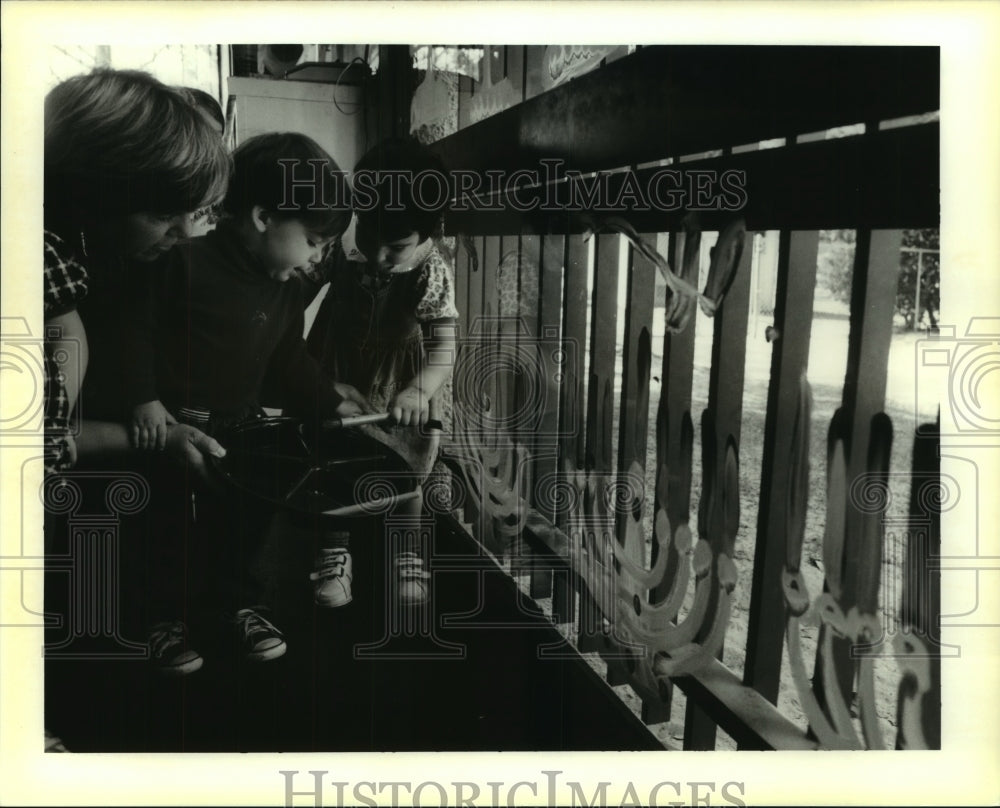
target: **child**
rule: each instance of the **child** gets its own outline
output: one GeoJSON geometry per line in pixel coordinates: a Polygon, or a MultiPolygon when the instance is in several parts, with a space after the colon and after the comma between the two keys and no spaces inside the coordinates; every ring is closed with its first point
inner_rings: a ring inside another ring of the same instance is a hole
{"type": "MultiPolygon", "coordinates": [[[[437,454],[438,436],[423,434],[416,427],[439,415],[439,393],[452,370],[458,312],[455,305],[453,267],[435,242],[441,235],[446,199],[427,201],[420,192],[419,177],[434,172],[444,178],[443,164],[432,152],[414,140],[390,140],[375,147],[357,163],[354,178],[356,214],[342,240],[342,247],[310,280],[317,285],[331,281],[308,338],[309,348],[333,377],[357,387],[374,411],[389,412],[399,427],[395,431],[421,475],[429,473],[437,454]]],[[[322,605],[339,606],[351,601],[351,557],[344,542],[329,542],[317,559],[315,598],[322,605]]],[[[415,547],[409,547],[395,557],[399,600],[407,606],[427,602],[429,576],[415,547]]]]}
{"type": "MultiPolygon", "coordinates": [[[[194,425],[211,434],[262,415],[261,398],[267,389],[282,397],[279,403],[315,419],[362,413],[362,400],[355,390],[330,380],[307,351],[303,339],[303,300],[299,283],[288,283],[303,269],[320,261],[328,245],[341,234],[350,219],[345,178],[333,160],[311,138],[294,133],[260,135],[245,142],[234,152],[234,171],[223,206],[226,216],[216,230],[186,244],[146,278],[126,344],[126,400],[133,405],[131,427],[137,446],[162,449],[164,434],[174,419],[194,425]]],[[[279,658],[287,649],[280,630],[247,605],[254,586],[248,562],[268,513],[236,498],[198,496],[199,531],[214,542],[220,557],[195,572],[203,576],[210,566],[221,585],[208,583],[205,590],[223,588],[227,611],[236,608],[237,634],[247,658],[260,661],[279,658]]],[[[179,641],[170,643],[171,652],[191,654],[179,641]]],[[[164,666],[170,667],[174,653],[163,653],[164,666]]]]}

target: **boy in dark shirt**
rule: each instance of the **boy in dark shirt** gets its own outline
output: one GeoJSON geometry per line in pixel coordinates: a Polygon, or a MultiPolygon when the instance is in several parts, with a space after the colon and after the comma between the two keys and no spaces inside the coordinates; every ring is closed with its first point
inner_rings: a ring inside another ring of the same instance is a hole
{"type": "MultiPolygon", "coordinates": [[[[337,165],[311,138],[294,133],[260,135],[245,142],[234,152],[234,172],[224,204],[225,216],[216,230],[175,249],[144,276],[123,347],[126,366],[123,381],[128,404],[132,406],[131,435],[139,448],[162,448],[167,425],[180,420],[211,434],[262,415],[262,394],[270,390],[269,405],[289,407],[309,418],[318,419],[357,414],[365,409],[360,393],[327,377],[307,351],[303,339],[304,309],[298,273],[319,261],[349,223],[350,202],[344,176],[337,165]]],[[[201,562],[215,580],[202,588],[223,596],[225,609],[236,613],[237,636],[247,657],[259,661],[280,657],[287,649],[280,631],[248,605],[255,587],[248,563],[265,520],[243,500],[199,496],[197,520],[215,547],[205,549],[201,562]]],[[[184,673],[196,653],[186,645],[186,627],[167,620],[151,643],[154,658],[162,669],[184,673]]]]}
{"type": "Polygon", "coordinates": [[[295,132],[257,136],[242,144],[234,154],[234,172],[224,205],[226,216],[215,231],[180,247],[145,278],[136,332],[123,348],[130,357],[125,393],[132,405],[132,434],[139,448],[159,447],[164,425],[173,417],[218,429],[258,414],[262,389],[275,390],[298,411],[326,417],[360,413],[360,397],[350,387],[333,383],[305,349],[302,291],[296,274],[321,260],[327,248],[346,229],[350,214],[349,191],[338,166],[312,139],[295,132]]]}

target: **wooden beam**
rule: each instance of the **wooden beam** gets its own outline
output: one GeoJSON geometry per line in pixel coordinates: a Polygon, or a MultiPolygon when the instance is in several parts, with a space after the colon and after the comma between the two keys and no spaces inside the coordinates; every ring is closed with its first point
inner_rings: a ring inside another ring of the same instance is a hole
{"type": "Polygon", "coordinates": [[[857,123],[926,113],[939,109],[939,47],[735,46],[650,46],[437,142],[433,147],[453,168],[513,170],[537,163],[542,158],[563,158],[569,167],[589,172],[657,160],[669,154],[683,155],[857,123]]]}
{"type": "Polygon", "coordinates": [[[754,690],[742,684],[737,676],[717,660],[712,660],[706,667],[695,674],[676,678],[675,683],[688,697],[688,703],[696,702],[714,722],[737,741],[740,749],[759,750],[814,750],[818,748],[817,743],[779,712],[775,706],[754,690]]]}

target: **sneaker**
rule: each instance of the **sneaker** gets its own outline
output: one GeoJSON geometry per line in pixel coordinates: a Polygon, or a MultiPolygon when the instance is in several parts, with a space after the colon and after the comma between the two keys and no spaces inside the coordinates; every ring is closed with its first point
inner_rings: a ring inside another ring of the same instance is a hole
{"type": "Polygon", "coordinates": [[[347,548],[321,548],[316,560],[315,571],[310,574],[310,580],[314,581],[314,597],[317,605],[332,608],[342,607],[352,601],[352,558],[347,548]]]}
{"type": "Polygon", "coordinates": [[[429,599],[429,585],[430,573],[423,569],[423,559],[414,552],[402,552],[395,556],[393,562],[396,569],[397,597],[400,604],[408,606],[415,606],[425,604],[429,599]]]}
{"type": "Polygon", "coordinates": [[[151,660],[158,670],[166,675],[179,676],[194,673],[202,667],[203,659],[199,653],[187,645],[187,628],[182,621],[168,621],[155,624],[148,635],[148,647],[151,660]]]}
{"type": "Polygon", "coordinates": [[[235,620],[237,636],[245,652],[247,659],[255,661],[266,661],[275,659],[283,655],[287,651],[287,646],[280,631],[272,624],[253,609],[247,608],[236,611],[235,620]]]}

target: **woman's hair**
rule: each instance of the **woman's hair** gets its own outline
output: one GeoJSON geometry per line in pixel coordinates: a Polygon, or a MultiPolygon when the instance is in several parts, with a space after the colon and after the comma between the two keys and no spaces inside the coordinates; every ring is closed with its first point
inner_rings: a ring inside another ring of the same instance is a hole
{"type": "Polygon", "coordinates": [[[45,100],[45,194],[46,218],[76,225],[141,212],[182,214],[216,202],[224,195],[232,163],[217,132],[184,95],[144,72],[102,69],[68,79],[51,90],[45,100]]]}
{"type": "Polygon", "coordinates": [[[270,133],[256,136],[242,143],[233,154],[234,170],[224,204],[226,212],[233,217],[243,217],[258,205],[280,219],[297,219],[309,229],[325,237],[339,236],[350,222],[351,196],[345,174],[327,152],[308,136],[298,133],[270,133]]]}
{"type": "Polygon", "coordinates": [[[417,232],[422,241],[430,237],[440,237],[443,223],[443,215],[449,204],[450,186],[443,162],[437,155],[414,138],[396,138],[381,142],[366,153],[356,165],[354,175],[355,207],[360,217],[375,217],[376,228],[383,238],[391,238],[417,232]]]}
{"type": "Polygon", "coordinates": [[[181,94],[185,96],[193,107],[224,131],[226,124],[225,115],[219,101],[207,92],[198,88],[181,86],[176,88],[181,94]]]}

